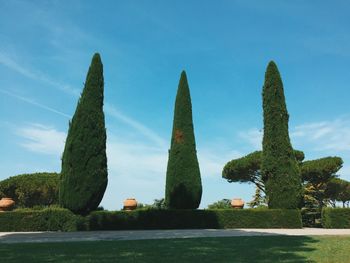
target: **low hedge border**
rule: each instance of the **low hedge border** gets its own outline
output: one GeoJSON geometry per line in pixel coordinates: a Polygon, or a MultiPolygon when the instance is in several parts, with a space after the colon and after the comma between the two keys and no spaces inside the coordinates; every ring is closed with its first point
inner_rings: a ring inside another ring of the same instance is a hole
{"type": "Polygon", "coordinates": [[[13,211],[0,213],[0,232],[21,231],[73,231],[82,230],[86,229],[85,219],[80,216],[75,215],[70,211],[66,209],[60,208],[46,208],[41,210],[19,209],[13,211]]]}
{"type": "Polygon", "coordinates": [[[325,228],[350,228],[350,208],[333,208],[327,207],[322,209],[322,226],[325,228]]]}
{"type": "Polygon", "coordinates": [[[165,210],[147,209],[149,210],[121,211],[97,211],[93,212],[87,217],[89,230],[125,230],[148,229],[206,229],[243,228],[302,228],[302,223],[300,210],[259,209],[248,209],[238,210],[228,209],[206,210],[165,210]]]}
{"type": "Polygon", "coordinates": [[[112,230],[169,229],[206,229],[241,228],[301,228],[302,226],[300,210],[254,209],[248,209],[238,210],[228,209],[206,210],[164,210],[150,209],[130,211],[96,211],[85,217],[74,215],[71,211],[61,208],[46,208],[41,210],[23,209],[18,209],[14,211],[0,213],[0,232],[21,231],[68,231],[91,230],[112,230]]]}

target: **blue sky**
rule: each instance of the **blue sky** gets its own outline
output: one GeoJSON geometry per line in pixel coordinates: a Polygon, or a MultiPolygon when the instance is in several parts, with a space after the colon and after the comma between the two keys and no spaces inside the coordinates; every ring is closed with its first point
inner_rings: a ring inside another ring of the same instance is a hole
{"type": "Polygon", "coordinates": [[[267,63],[273,59],[277,64],[282,76],[290,119],[290,135],[294,148],[304,151],[307,159],[341,155],[345,162],[340,174],[342,178],[350,180],[350,139],[349,84],[350,44],[349,17],[350,5],[348,1],[153,1],[75,1],[13,1],[0,0],[0,167],[0,180],[17,174],[44,171],[60,171],[60,161],[69,121],[75,109],[93,53],[98,51],[103,59],[105,82],[105,110],[108,140],[107,145],[109,172],[109,183],[102,205],[109,209],[121,209],[124,198],[133,197],[144,203],[152,203],[153,199],[163,197],[168,149],[170,142],[175,95],[181,70],[186,69],[191,91],[196,140],[203,184],[202,207],[223,198],[241,197],[248,202],[255,188],[251,185],[229,183],[221,178],[221,170],[226,162],[261,148],[262,111],[261,92],[267,63]]]}

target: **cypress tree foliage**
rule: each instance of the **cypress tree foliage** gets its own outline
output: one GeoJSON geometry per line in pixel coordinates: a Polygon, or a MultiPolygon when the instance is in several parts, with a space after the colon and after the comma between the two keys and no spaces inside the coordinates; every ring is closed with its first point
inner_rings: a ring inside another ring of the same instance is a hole
{"type": "Polygon", "coordinates": [[[293,209],[299,207],[301,200],[302,190],[300,170],[297,163],[290,140],[288,130],[288,125],[289,117],[286,106],[283,85],[278,68],[272,60],[268,65],[265,76],[265,81],[263,89],[263,105],[264,127],[262,163],[262,169],[263,179],[266,183],[265,185],[269,208],[293,209]]]}
{"type": "Polygon", "coordinates": [[[192,108],[189,88],[185,71],[183,71],[180,79],[176,98],[174,116],[171,145],[168,162],[166,178],[166,189],[165,198],[167,207],[173,209],[197,209],[200,203],[202,192],[202,188],[199,165],[196,153],[196,149],[192,115],[192,108]]]}
{"type": "Polygon", "coordinates": [[[107,168],[106,145],[106,133],[103,107],[104,89],[103,67],[100,56],[97,52],[93,57],[86,79],[84,89],[79,100],[75,113],[70,123],[64,151],[62,158],[62,167],[59,191],[59,199],[60,205],[76,213],[82,214],[86,214],[98,207],[103,197],[107,184],[107,168]]]}

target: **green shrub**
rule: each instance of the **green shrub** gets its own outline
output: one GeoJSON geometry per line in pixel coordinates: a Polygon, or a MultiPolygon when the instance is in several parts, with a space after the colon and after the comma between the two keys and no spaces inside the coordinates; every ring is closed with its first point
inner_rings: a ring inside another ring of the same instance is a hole
{"type": "Polygon", "coordinates": [[[16,207],[50,206],[48,205],[58,204],[58,191],[59,173],[35,173],[33,174],[24,174],[10,177],[0,182],[0,197],[9,197],[13,198],[16,203],[16,207]]]}
{"type": "Polygon", "coordinates": [[[195,209],[199,207],[202,195],[202,186],[199,165],[197,155],[192,115],[192,107],[189,87],[185,71],[182,71],[176,97],[174,115],[172,135],[166,174],[166,181],[165,202],[166,206],[172,209],[195,209]]]}
{"type": "Polygon", "coordinates": [[[17,209],[13,211],[0,213],[0,232],[19,231],[71,231],[84,230],[86,227],[86,223],[84,218],[80,216],[75,215],[70,211],[66,209],[60,208],[47,208],[40,210],[34,210],[25,208],[23,209],[17,209]]]}
{"type": "Polygon", "coordinates": [[[264,122],[263,147],[261,162],[261,169],[265,186],[268,203],[269,208],[288,209],[294,209],[300,207],[302,194],[302,188],[300,170],[289,138],[288,125],[289,117],[286,106],[283,85],[281,77],[275,62],[271,61],[268,65],[265,76],[265,81],[263,89],[263,112],[264,122]]]}
{"type": "Polygon", "coordinates": [[[208,205],[208,209],[230,209],[232,207],[231,204],[231,200],[229,199],[223,199],[208,205]]]}
{"type": "Polygon", "coordinates": [[[303,227],[315,227],[319,228],[322,227],[321,216],[321,210],[317,208],[305,208],[305,207],[301,209],[301,213],[303,225],[303,227]]]}
{"type": "Polygon", "coordinates": [[[350,208],[333,208],[327,207],[322,209],[322,224],[324,228],[350,228],[350,208]]]}
{"type": "Polygon", "coordinates": [[[61,206],[67,208],[76,213],[87,214],[98,207],[104,195],[107,185],[107,175],[106,136],[105,120],[103,109],[104,89],[103,66],[100,56],[97,52],[93,57],[86,79],[84,89],[80,98],[74,115],[70,123],[67,137],[62,159],[62,166],[59,193],[59,201],[61,206]]]}
{"type": "Polygon", "coordinates": [[[90,230],[116,230],[139,229],[204,229],[209,228],[213,229],[234,228],[302,228],[300,210],[294,210],[260,209],[246,209],[240,210],[228,209],[206,210],[150,210],[139,210],[127,212],[125,211],[116,211],[112,212],[104,211],[99,211],[93,212],[88,216],[89,226],[90,230]]]}

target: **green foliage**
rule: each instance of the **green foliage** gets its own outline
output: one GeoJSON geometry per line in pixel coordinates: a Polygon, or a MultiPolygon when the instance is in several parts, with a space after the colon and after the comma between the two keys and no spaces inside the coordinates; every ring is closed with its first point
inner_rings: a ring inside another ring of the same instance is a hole
{"type": "Polygon", "coordinates": [[[321,225],[321,209],[319,205],[319,201],[315,198],[320,197],[321,197],[321,201],[323,204],[324,200],[319,193],[319,189],[315,189],[315,187],[309,183],[304,184],[304,192],[303,207],[301,210],[302,214],[303,226],[308,227],[320,227],[321,225]]]}
{"type": "Polygon", "coordinates": [[[350,208],[336,208],[324,207],[322,210],[322,224],[324,228],[350,228],[350,208]]]}
{"type": "Polygon", "coordinates": [[[301,209],[301,213],[302,217],[303,227],[309,227],[318,228],[322,227],[321,218],[321,210],[317,208],[313,208],[305,207],[301,209]]]}
{"type": "Polygon", "coordinates": [[[162,198],[160,199],[154,199],[154,200],[153,204],[147,204],[139,203],[137,204],[137,208],[135,209],[144,209],[142,210],[149,209],[166,209],[165,200],[166,199],[162,198]]]}
{"type": "Polygon", "coordinates": [[[103,109],[104,90],[103,67],[99,54],[96,53],[93,57],[87,76],[84,89],[69,127],[68,134],[62,160],[62,168],[60,184],[59,199],[61,205],[76,213],[85,214],[96,209],[102,200],[107,184],[107,168],[106,145],[106,133],[103,109]]]}
{"type": "Polygon", "coordinates": [[[16,207],[48,206],[58,203],[58,190],[59,174],[55,173],[36,173],[32,174],[24,174],[10,177],[0,182],[0,197],[8,197],[13,198],[16,203],[16,207]]]}
{"type": "MultiPolygon", "coordinates": [[[[341,184],[341,188],[338,195],[337,200],[337,201],[341,201],[343,203],[343,207],[345,207],[345,203],[350,201],[350,183],[344,180],[343,181],[341,184]]],[[[349,203],[348,206],[349,208],[349,203]]]]}
{"type": "Polygon", "coordinates": [[[299,150],[293,150],[294,154],[295,157],[298,163],[299,164],[300,164],[304,161],[305,157],[304,152],[299,150]]]}
{"type": "MultiPolygon", "coordinates": [[[[152,206],[151,205],[138,202],[137,205],[138,206],[134,209],[148,209],[152,206]]],[[[125,208],[121,209],[124,210],[124,209],[125,208]]]]}
{"type": "Polygon", "coordinates": [[[230,182],[238,182],[240,183],[249,182],[253,183],[259,188],[263,191],[265,191],[264,187],[264,183],[262,179],[260,170],[261,166],[261,151],[256,151],[243,157],[236,159],[232,160],[225,165],[222,172],[222,177],[226,179],[230,182]]]}
{"type": "Polygon", "coordinates": [[[275,63],[271,61],[268,66],[266,71],[263,92],[264,132],[263,141],[262,167],[263,180],[265,184],[269,208],[293,209],[299,207],[301,202],[302,190],[300,170],[296,159],[294,155],[292,146],[289,138],[288,125],[289,117],[286,106],[283,85],[279,72],[275,63]]]}
{"type": "Polygon", "coordinates": [[[163,198],[159,199],[155,199],[153,205],[152,203],[152,208],[155,209],[165,209],[167,208],[165,203],[165,199],[163,198]]]}
{"type": "Polygon", "coordinates": [[[199,165],[197,157],[193,124],[192,115],[192,109],[190,93],[185,71],[183,71],[180,79],[176,98],[174,116],[172,136],[167,169],[165,198],[167,207],[175,209],[193,209],[198,208],[201,200],[202,192],[202,188],[199,165]]]}
{"type": "Polygon", "coordinates": [[[335,178],[338,171],[342,166],[343,162],[340,157],[327,157],[314,160],[302,162],[301,171],[302,177],[305,182],[305,192],[304,199],[306,207],[317,207],[321,210],[323,206],[325,206],[327,202],[327,196],[326,192],[327,185],[331,179],[335,178]]]}
{"type": "Polygon", "coordinates": [[[231,200],[227,199],[223,199],[208,205],[208,209],[228,209],[232,208],[231,205],[231,200]]]}
{"type": "Polygon", "coordinates": [[[199,210],[155,210],[137,210],[129,212],[121,211],[112,212],[104,211],[93,212],[88,216],[90,230],[116,230],[139,229],[201,229],[240,228],[302,228],[300,211],[290,209],[286,210],[270,209],[244,209],[240,210],[236,209],[199,210]]]}
{"type": "Polygon", "coordinates": [[[313,184],[323,183],[335,177],[340,168],[342,168],[343,160],[339,157],[324,157],[326,158],[315,159],[317,160],[306,161],[302,163],[301,168],[301,172],[303,180],[309,182],[313,184]]]}
{"type": "MultiPolygon", "coordinates": [[[[266,202],[265,189],[265,183],[263,180],[261,171],[261,167],[262,151],[256,151],[243,157],[229,161],[224,167],[222,173],[222,177],[228,180],[228,182],[251,183],[255,183],[257,194],[261,197],[258,197],[256,194],[250,204],[253,207],[264,206],[266,202]]],[[[303,161],[305,157],[303,152],[298,150],[294,150],[294,154],[299,164],[303,161]]]]}
{"type": "MultiPolygon", "coordinates": [[[[265,193],[265,183],[263,180],[261,172],[261,167],[262,151],[256,151],[243,157],[229,161],[224,167],[222,173],[222,177],[228,180],[228,182],[250,183],[254,183],[261,191],[265,193]]],[[[294,154],[296,159],[297,159],[298,163],[302,162],[304,158],[304,153],[298,150],[294,150],[294,154]]]]}
{"type": "Polygon", "coordinates": [[[248,203],[247,205],[252,208],[267,207],[266,196],[263,195],[261,189],[257,187],[255,193],[253,197],[253,200],[248,203]]]}
{"type": "Polygon", "coordinates": [[[328,157],[304,162],[301,165],[301,172],[304,183],[304,207],[302,210],[303,225],[309,227],[321,227],[321,210],[329,201],[334,207],[340,189],[338,184],[334,183],[336,179],[336,173],[342,166],[342,159],[338,157],[328,157]]]}
{"type": "Polygon", "coordinates": [[[335,206],[336,201],[340,201],[343,203],[343,207],[345,207],[345,203],[350,201],[350,182],[343,180],[339,178],[332,178],[327,184],[325,191],[325,195],[330,201],[334,208],[335,206]]]}
{"type": "Polygon", "coordinates": [[[0,213],[0,232],[19,231],[72,231],[83,230],[86,226],[85,227],[86,222],[82,217],[75,215],[70,211],[66,209],[58,208],[47,208],[40,210],[22,209],[18,209],[14,211],[0,213]]]}

